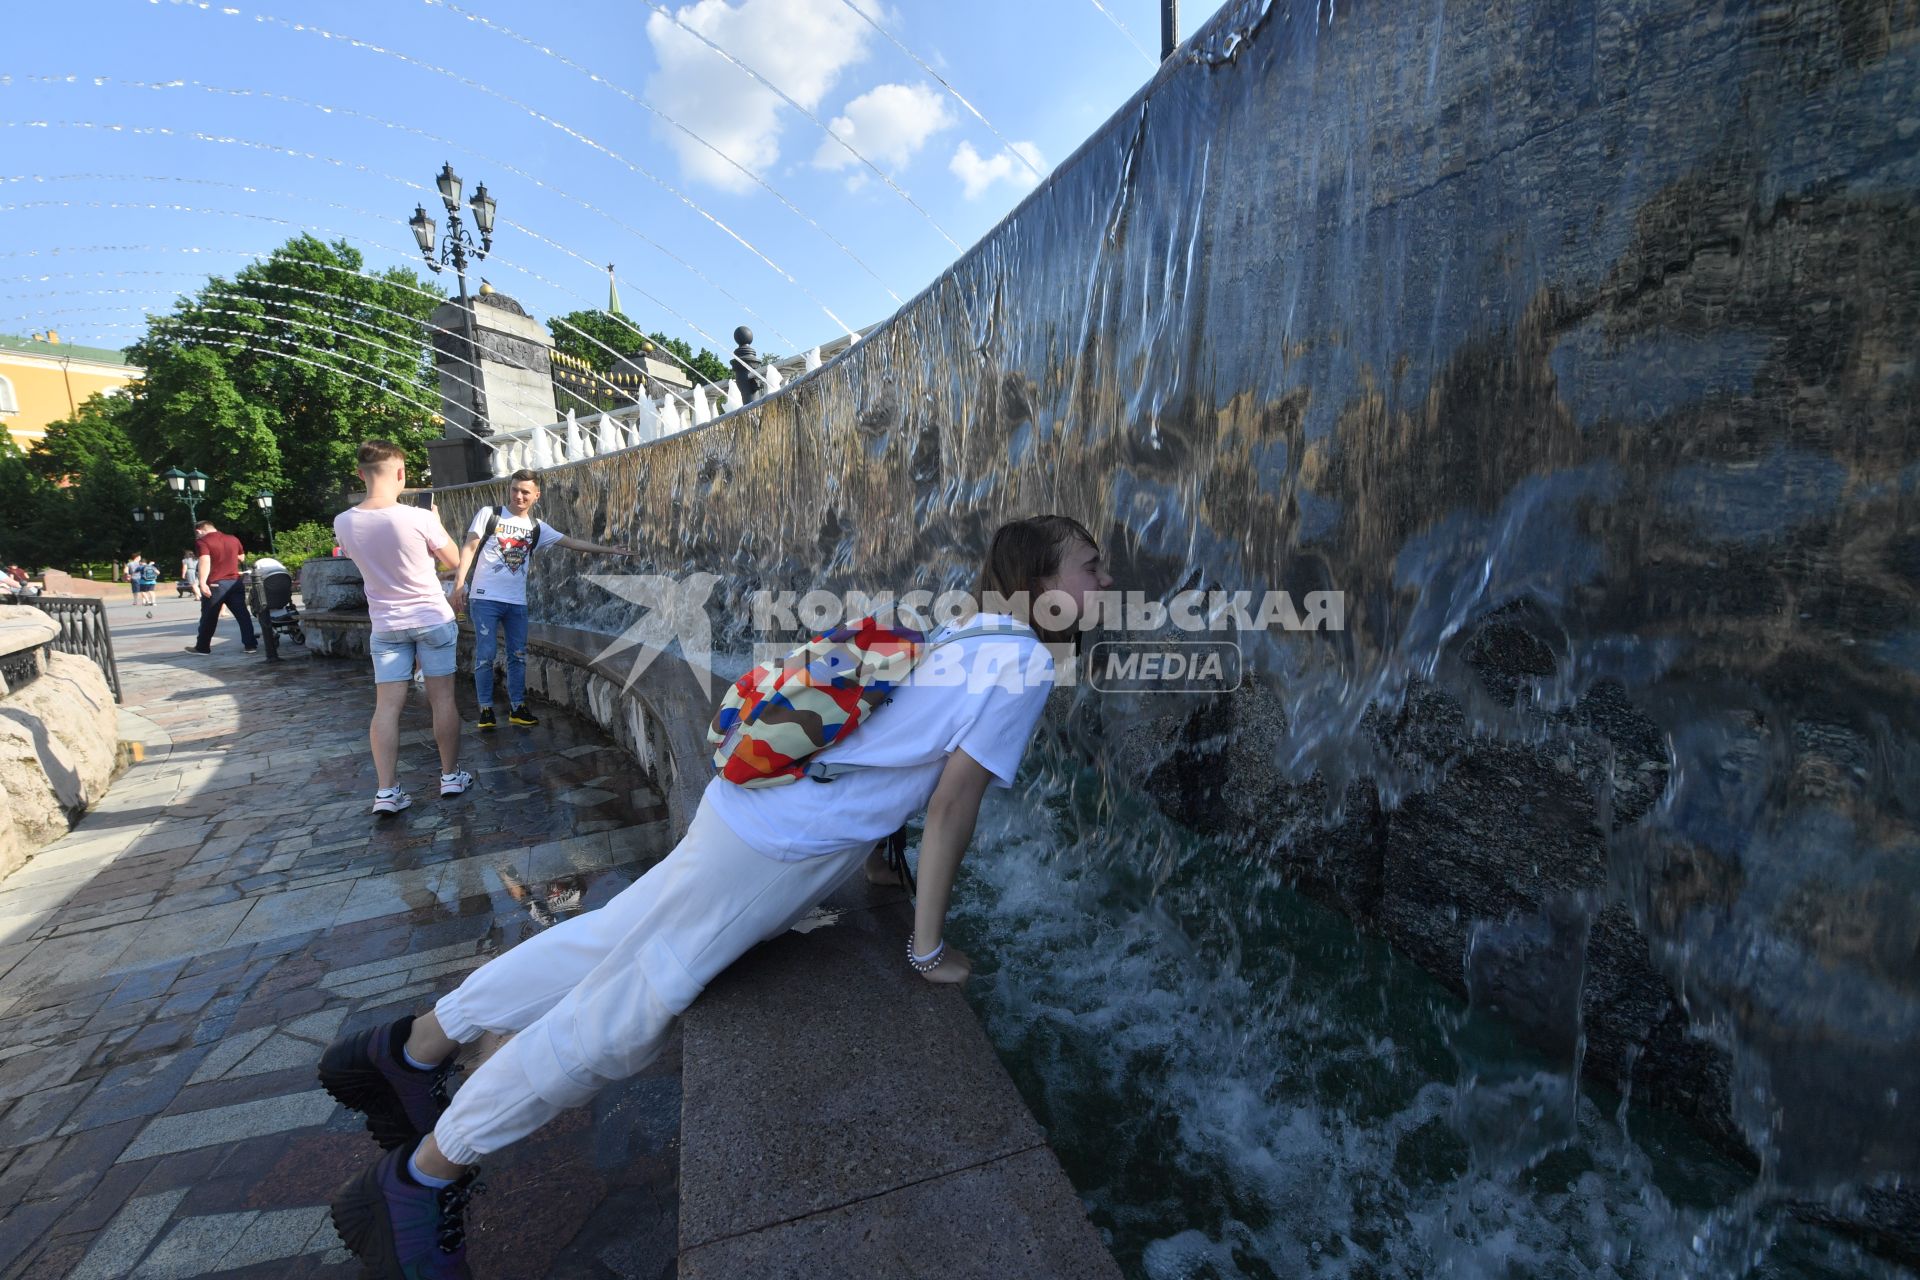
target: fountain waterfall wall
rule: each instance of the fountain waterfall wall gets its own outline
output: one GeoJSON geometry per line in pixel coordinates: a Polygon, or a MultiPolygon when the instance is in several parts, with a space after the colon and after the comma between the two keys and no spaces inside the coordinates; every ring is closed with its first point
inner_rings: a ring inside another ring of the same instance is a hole
{"type": "MultiPolygon", "coordinates": [[[[1250,676],[1240,693],[1204,699],[1089,694],[1049,730],[1176,814],[1381,929],[1424,965],[1605,1078],[1688,1112],[1751,1149],[1782,1186],[1812,1193],[1920,1173],[1920,899],[1913,791],[1920,754],[1920,10],[1910,3],[1696,4],[1692,0],[1294,5],[1231,2],[1027,201],[902,311],[829,366],[708,428],[549,473],[542,513],[568,533],[641,547],[649,573],[714,576],[707,608],[720,649],[744,652],[755,590],[963,588],[995,523],[1042,510],[1076,515],[1107,542],[1122,588],[1343,591],[1343,631],[1238,634],[1250,676]]],[[[634,606],[581,576],[551,572],[535,586],[536,615],[613,634],[635,619],[634,606]]],[[[483,485],[440,493],[451,523],[498,493],[483,485]]]]}

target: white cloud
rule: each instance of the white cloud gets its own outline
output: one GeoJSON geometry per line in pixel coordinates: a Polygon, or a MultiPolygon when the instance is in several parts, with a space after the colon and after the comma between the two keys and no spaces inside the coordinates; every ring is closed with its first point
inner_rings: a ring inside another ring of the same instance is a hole
{"type": "MultiPolygon", "coordinates": [[[[944,96],[926,85],[882,84],[848,102],[844,113],[831,121],[832,131],[863,156],[885,169],[897,169],[905,166],[932,135],[955,124],[944,96]]],[[[819,168],[837,170],[859,165],[859,158],[833,137],[824,137],[812,163],[819,168]]]]}
{"type": "MultiPolygon", "coordinates": [[[[676,10],[674,16],[811,111],[816,109],[843,72],[866,57],[873,29],[839,0],[701,0],[676,10]]],[[[647,20],[647,32],[660,67],[646,88],[649,102],[749,171],[765,172],[779,160],[781,135],[789,112],[778,95],[657,11],[647,20]]],[[[680,130],[658,123],[656,132],[674,148],[686,177],[734,191],[751,189],[753,180],[680,130]]]]}
{"type": "Polygon", "coordinates": [[[977,199],[990,187],[999,182],[1010,182],[1018,189],[1031,188],[1038,180],[1033,169],[1045,173],[1046,166],[1039,149],[1030,141],[1015,142],[990,158],[983,158],[969,141],[962,141],[953,154],[948,168],[961,180],[964,194],[968,200],[977,199]]]}

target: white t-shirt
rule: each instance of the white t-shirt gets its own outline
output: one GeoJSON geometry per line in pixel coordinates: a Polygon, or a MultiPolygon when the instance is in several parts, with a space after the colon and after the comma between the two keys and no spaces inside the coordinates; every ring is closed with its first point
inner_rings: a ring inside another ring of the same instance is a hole
{"type": "MultiPolygon", "coordinates": [[[[706,789],[705,800],[741,840],[770,857],[790,862],[877,842],[894,833],[929,802],[949,754],[960,748],[993,774],[995,786],[1010,787],[1055,680],[1052,656],[1030,631],[1010,631],[968,637],[933,650],[886,702],[875,708],[844,743],[823,750],[810,759],[854,768],[825,784],[806,779],[778,787],[745,788],[715,776],[706,789]]],[[[980,627],[996,619],[984,614],[933,636],[980,627]]],[[[1011,628],[1012,618],[997,619],[1011,628]]]]}
{"type": "Polygon", "coordinates": [[[468,529],[469,536],[482,536],[496,511],[498,516],[494,535],[485,538],[477,552],[469,587],[469,597],[525,605],[530,554],[555,545],[564,535],[543,520],[513,516],[503,508],[481,508],[468,529]],[[537,525],[540,532],[537,544],[533,544],[533,531],[537,525]]]}

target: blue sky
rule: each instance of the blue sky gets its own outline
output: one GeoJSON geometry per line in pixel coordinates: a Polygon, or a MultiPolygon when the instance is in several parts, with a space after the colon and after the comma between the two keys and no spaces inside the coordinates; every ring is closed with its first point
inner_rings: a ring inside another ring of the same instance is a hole
{"type": "MultiPolygon", "coordinates": [[[[888,316],[991,228],[1036,182],[1026,160],[1048,172],[1153,74],[1159,0],[567,0],[543,4],[514,0],[71,0],[12,13],[0,76],[0,333],[58,328],[65,340],[119,348],[138,335],[142,314],[304,231],[354,242],[372,267],[420,261],[405,222],[419,201],[445,226],[431,180],[448,159],[468,186],[484,180],[500,206],[494,253],[476,271],[539,317],[606,302],[604,264],[617,264],[623,309],[635,322],[724,352],[735,324],[750,323],[761,350],[788,354],[888,316]],[[853,144],[872,165],[688,31],[716,43],[853,144]],[[992,127],[963,106],[932,74],[946,79],[992,127]]],[[[1181,17],[1188,33],[1216,7],[1188,0],[1181,17]]]]}

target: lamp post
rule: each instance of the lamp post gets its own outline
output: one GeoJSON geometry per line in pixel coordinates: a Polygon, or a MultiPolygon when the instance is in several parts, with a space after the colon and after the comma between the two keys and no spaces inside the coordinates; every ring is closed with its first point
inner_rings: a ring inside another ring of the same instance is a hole
{"type": "Polygon", "coordinates": [[[197,505],[204,497],[208,477],[196,469],[185,473],[175,466],[164,473],[164,478],[175,499],[188,504],[190,525],[197,523],[197,505]]]}
{"type": "Polygon", "coordinates": [[[471,299],[468,293],[465,273],[470,255],[475,262],[483,259],[491,249],[491,237],[495,222],[496,203],[481,182],[474,191],[468,204],[481,239],[477,245],[462,223],[459,215],[462,181],[447,162],[435,182],[447,213],[449,231],[439,244],[436,256],[436,224],[419,203],[409,224],[427,266],[437,275],[449,264],[456,270],[467,350],[469,395],[475,435],[489,435],[479,384],[479,357],[471,299]]]}
{"type": "Polygon", "coordinates": [[[274,500],[274,495],[269,491],[264,490],[255,496],[254,501],[257,508],[262,512],[266,525],[270,554],[275,554],[274,538],[271,520],[274,500]]]}
{"type": "Polygon", "coordinates": [[[155,508],[142,506],[138,506],[131,509],[132,518],[137,526],[143,526],[150,523],[156,526],[156,534],[158,533],[157,525],[164,521],[165,511],[155,508]]]}

